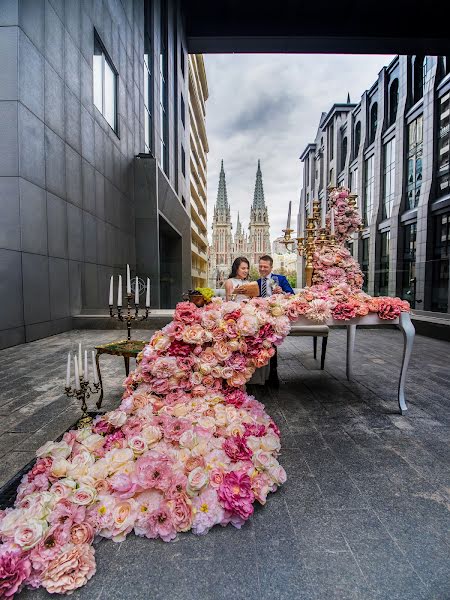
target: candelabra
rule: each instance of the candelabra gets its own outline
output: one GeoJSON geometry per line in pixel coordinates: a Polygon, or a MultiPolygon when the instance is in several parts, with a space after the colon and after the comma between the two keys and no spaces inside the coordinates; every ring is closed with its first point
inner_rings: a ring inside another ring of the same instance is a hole
{"type": "Polygon", "coordinates": [[[65,388],[65,393],[69,398],[76,397],[81,403],[82,416],[77,423],[78,428],[88,427],[93,420],[92,416],[89,415],[86,400],[90,398],[91,395],[99,393],[102,385],[98,382],[92,384],[92,388],[89,381],[80,376],[79,379],[79,388],[70,386],[65,388]]]}
{"type": "Polygon", "coordinates": [[[143,321],[147,319],[149,315],[149,307],[146,305],[144,314],[139,314],[140,308],[135,296],[134,304],[132,303],[133,293],[126,293],[127,303],[126,312],[124,313],[121,305],[119,303],[117,307],[117,312],[114,312],[114,307],[111,303],[109,306],[110,312],[110,317],[118,319],[120,321],[126,321],[127,329],[127,341],[131,340],[131,327],[133,322],[143,321]]]}

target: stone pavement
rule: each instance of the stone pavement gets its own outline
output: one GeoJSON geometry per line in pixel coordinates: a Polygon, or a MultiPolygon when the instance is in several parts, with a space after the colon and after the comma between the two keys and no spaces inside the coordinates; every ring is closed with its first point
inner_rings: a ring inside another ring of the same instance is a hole
{"type": "MultiPolygon", "coordinates": [[[[282,384],[279,390],[252,389],[281,428],[283,449],[280,459],[288,474],[288,482],[261,507],[241,530],[217,527],[201,538],[187,533],[171,544],[131,536],[120,545],[103,539],[96,543],[98,572],[86,587],[72,594],[73,599],[232,600],[282,599],[297,600],[450,600],[450,373],[448,367],[449,343],[417,336],[407,386],[408,415],[403,417],[397,413],[396,391],[401,333],[394,330],[358,330],[355,352],[355,383],[345,381],[345,331],[332,330],[328,346],[326,372],[321,372],[313,359],[311,338],[288,338],[279,351],[279,368],[282,384]]],[[[33,451],[47,439],[55,438],[75,420],[78,413],[73,401],[66,398],[63,393],[66,351],[80,342],[91,344],[117,339],[117,331],[75,331],[0,352],[0,477],[1,485],[32,457],[33,451]]],[[[124,363],[117,357],[101,357],[106,385],[105,408],[118,404],[124,363]]],[[[51,598],[45,591],[23,591],[19,599],[51,598]]]]}

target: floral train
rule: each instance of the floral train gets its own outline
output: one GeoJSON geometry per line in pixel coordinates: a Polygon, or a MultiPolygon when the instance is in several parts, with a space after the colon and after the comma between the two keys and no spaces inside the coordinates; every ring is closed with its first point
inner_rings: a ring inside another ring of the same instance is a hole
{"type": "Polygon", "coordinates": [[[244,303],[225,302],[217,298],[201,309],[186,301],[177,305],[173,321],[154,335],[141,354],[137,369],[125,380],[125,391],[119,408],[96,419],[90,427],[68,431],[61,442],[48,442],[38,450],[35,466],[22,479],[13,508],[0,511],[0,598],[12,598],[24,585],[33,588],[44,587],[49,593],[69,593],[85,584],[96,573],[93,540],[96,535],[120,542],[132,531],[137,535],[171,541],[182,531],[205,535],[212,526],[231,524],[239,529],[253,513],[255,501],[264,504],[268,495],[286,481],[286,473],[279,463],[280,437],[278,428],[259,402],[245,391],[245,384],[257,368],[266,364],[290,331],[290,323],[303,316],[318,322],[332,318],[344,320],[374,311],[380,318],[392,319],[410,308],[406,302],[395,298],[373,298],[361,291],[362,274],[342,243],[359,224],[347,201],[349,191],[341,187],[330,201],[337,205],[336,220],[340,237],[338,246],[325,245],[315,254],[315,284],[293,296],[276,295],[266,299],[256,298],[244,303]]]}

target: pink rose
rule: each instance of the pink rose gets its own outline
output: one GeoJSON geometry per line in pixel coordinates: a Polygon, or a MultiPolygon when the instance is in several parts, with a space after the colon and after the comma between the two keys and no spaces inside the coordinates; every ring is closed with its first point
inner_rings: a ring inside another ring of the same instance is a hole
{"type": "Polygon", "coordinates": [[[401,310],[399,306],[390,302],[389,300],[385,301],[380,301],[378,309],[378,316],[382,319],[392,320],[400,316],[401,310]]]}
{"type": "Polygon", "coordinates": [[[71,525],[70,534],[70,538],[72,543],[76,545],[85,544],[91,544],[94,538],[94,530],[91,524],[84,522],[85,523],[71,525]]]}
{"type": "Polygon", "coordinates": [[[176,306],[174,317],[175,321],[180,321],[186,324],[200,323],[201,314],[200,310],[192,303],[188,302],[179,302],[176,306]]]}
{"type": "Polygon", "coordinates": [[[252,453],[251,449],[246,445],[245,439],[238,435],[226,439],[223,445],[223,448],[226,454],[230,457],[232,461],[248,460],[252,458],[252,453]]]}
{"type": "Polygon", "coordinates": [[[173,524],[176,531],[186,531],[191,528],[193,516],[192,507],[192,502],[185,493],[180,493],[172,498],[168,502],[172,515],[173,524]]]}

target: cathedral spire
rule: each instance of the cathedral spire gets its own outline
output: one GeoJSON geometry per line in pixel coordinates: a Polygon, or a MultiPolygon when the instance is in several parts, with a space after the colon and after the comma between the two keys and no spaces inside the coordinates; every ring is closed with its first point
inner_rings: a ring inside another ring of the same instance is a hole
{"type": "Polygon", "coordinates": [[[218,188],[216,204],[214,210],[214,216],[222,220],[227,220],[230,216],[230,207],[228,202],[227,193],[225,174],[223,163],[223,158],[221,162],[221,167],[219,179],[219,184],[218,188]]]}
{"type": "Polygon", "coordinates": [[[252,206],[252,210],[265,210],[266,208],[264,196],[263,184],[262,179],[262,174],[260,166],[260,161],[258,158],[258,165],[257,169],[255,186],[253,203],[252,206]]]}
{"type": "Polygon", "coordinates": [[[240,217],[239,212],[238,212],[236,228],[236,235],[240,235],[242,233],[242,229],[240,221],[240,217]]]}

